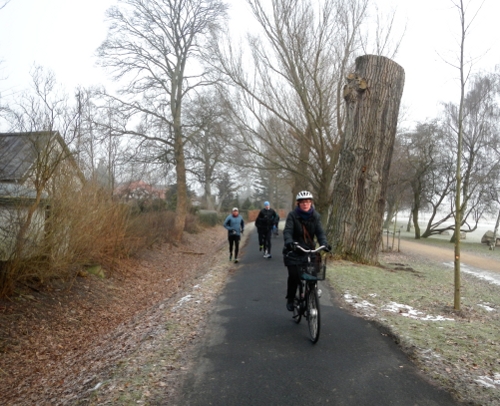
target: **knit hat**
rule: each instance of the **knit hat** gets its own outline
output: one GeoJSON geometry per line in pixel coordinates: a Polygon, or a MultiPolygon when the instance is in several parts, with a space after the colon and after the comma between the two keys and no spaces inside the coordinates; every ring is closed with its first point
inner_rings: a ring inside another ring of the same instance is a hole
{"type": "Polygon", "coordinates": [[[270,206],[270,203],[267,201],[265,201],[264,204],[264,206],[270,206]]]}

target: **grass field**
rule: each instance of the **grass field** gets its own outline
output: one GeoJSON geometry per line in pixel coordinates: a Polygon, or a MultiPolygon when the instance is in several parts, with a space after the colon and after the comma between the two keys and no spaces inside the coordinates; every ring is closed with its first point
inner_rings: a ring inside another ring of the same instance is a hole
{"type": "MultiPolygon", "coordinates": [[[[422,257],[399,253],[384,253],[380,255],[381,267],[364,266],[342,261],[330,262],[327,277],[334,290],[349,309],[364,317],[377,322],[387,330],[422,371],[454,394],[458,400],[478,405],[500,405],[500,287],[465,273],[461,275],[461,308],[458,312],[453,309],[454,291],[453,269],[438,262],[433,262],[422,257]]],[[[461,246],[463,251],[478,253],[500,260],[500,247],[491,252],[481,243],[464,242],[461,246]]],[[[449,238],[438,237],[421,241],[424,245],[450,247],[449,238]]]]}

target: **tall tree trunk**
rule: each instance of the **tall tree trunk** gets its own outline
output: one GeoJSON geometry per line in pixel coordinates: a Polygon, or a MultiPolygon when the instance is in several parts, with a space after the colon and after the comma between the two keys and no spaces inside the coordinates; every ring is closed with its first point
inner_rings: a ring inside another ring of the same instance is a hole
{"type": "Polygon", "coordinates": [[[399,109],[404,83],[404,69],[386,57],[371,55],[366,55],[356,58],[356,71],[347,77],[348,82],[344,89],[344,98],[346,102],[346,120],[345,135],[340,155],[339,166],[334,187],[332,210],[332,221],[334,229],[334,252],[344,258],[364,263],[377,263],[380,246],[382,226],[389,172],[396,130],[399,109]]]}
{"type": "Polygon", "coordinates": [[[177,191],[177,196],[176,213],[173,231],[172,235],[173,241],[178,242],[181,240],[184,230],[187,213],[187,208],[188,204],[186,175],[185,158],[183,148],[182,131],[179,125],[174,127],[175,139],[175,151],[176,169],[177,191]]]}
{"type": "Polygon", "coordinates": [[[419,239],[421,238],[421,234],[419,224],[418,225],[419,219],[419,207],[415,205],[412,209],[410,218],[411,217],[413,222],[414,228],[414,233],[415,239],[419,239]]]}

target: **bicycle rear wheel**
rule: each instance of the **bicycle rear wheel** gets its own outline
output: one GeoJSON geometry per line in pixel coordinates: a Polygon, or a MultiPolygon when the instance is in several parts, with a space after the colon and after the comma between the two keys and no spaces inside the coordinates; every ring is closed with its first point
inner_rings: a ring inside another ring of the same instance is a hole
{"type": "Polygon", "coordinates": [[[301,297],[302,289],[301,284],[299,284],[298,288],[297,286],[296,297],[295,295],[293,306],[294,304],[293,311],[293,318],[296,323],[300,323],[302,317],[302,313],[300,297],[301,297]]]}
{"type": "Polygon", "coordinates": [[[306,295],[307,307],[307,318],[310,338],[313,343],[315,343],[318,341],[320,332],[320,316],[319,301],[317,293],[315,286],[311,284],[307,291],[306,295]]]}

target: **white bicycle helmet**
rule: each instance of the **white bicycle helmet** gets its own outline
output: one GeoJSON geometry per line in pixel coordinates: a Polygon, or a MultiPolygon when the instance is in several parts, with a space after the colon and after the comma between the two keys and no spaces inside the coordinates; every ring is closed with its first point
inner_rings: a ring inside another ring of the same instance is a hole
{"type": "Polygon", "coordinates": [[[297,201],[306,199],[310,199],[313,200],[313,196],[311,192],[307,191],[303,190],[305,191],[301,191],[297,194],[296,199],[297,201]]]}

